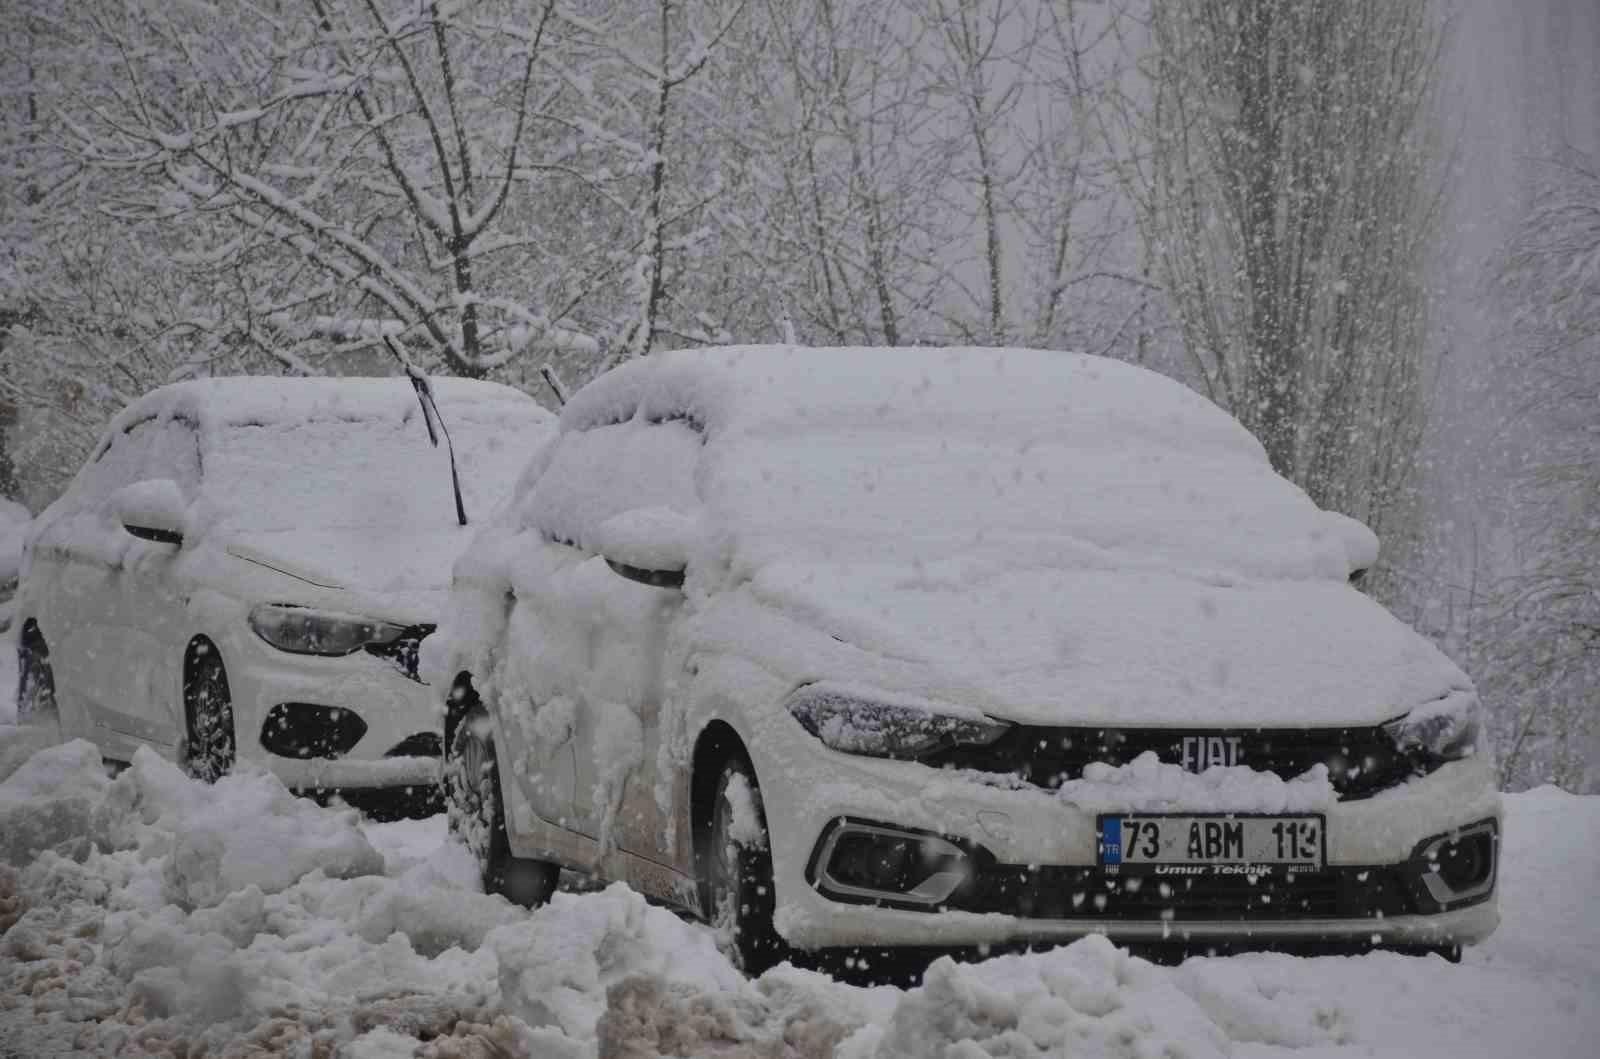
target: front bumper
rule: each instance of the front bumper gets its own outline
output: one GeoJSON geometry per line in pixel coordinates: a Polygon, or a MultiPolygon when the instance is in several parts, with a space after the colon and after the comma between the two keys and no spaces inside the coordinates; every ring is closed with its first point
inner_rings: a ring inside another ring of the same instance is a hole
{"type": "MultiPolygon", "coordinates": [[[[771,832],[780,932],[799,948],[996,945],[1063,942],[1098,932],[1129,943],[1341,943],[1439,946],[1477,942],[1494,930],[1499,918],[1493,878],[1467,901],[1443,904],[1430,899],[1417,860],[1426,840],[1473,825],[1498,831],[1501,809],[1486,762],[1471,758],[1367,799],[1326,806],[1326,870],[1276,887],[1253,880],[1226,880],[1234,889],[1159,899],[1156,888],[1194,886],[1192,879],[1110,878],[1097,866],[1097,812],[1073,806],[1049,791],[993,788],[912,763],[867,760],[836,753],[807,738],[785,740],[780,754],[759,754],[756,763],[771,832]],[[934,834],[973,853],[974,883],[925,909],[824,891],[818,861],[832,833],[847,819],[934,834]]],[[[1167,806],[1172,811],[1218,811],[1212,806],[1167,806]]]]}
{"type": "Polygon", "coordinates": [[[439,773],[438,749],[442,692],[408,677],[392,662],[361,652],[339,657],[300,655],[276,650],[247,632],[224,649],[232,700],[239,758],[264,765],[290,788],[303,791],[422,787],[437,785],[439,773]],[[322,731],[294,731],[298,718],[309,718],[326,708],[350,712],[360,721],[346,726],[348,732],[359,736],[347,746],[348,736],[330,747],[322,731]],[[312,707],[286,712],[284,705],[312,707]]]}

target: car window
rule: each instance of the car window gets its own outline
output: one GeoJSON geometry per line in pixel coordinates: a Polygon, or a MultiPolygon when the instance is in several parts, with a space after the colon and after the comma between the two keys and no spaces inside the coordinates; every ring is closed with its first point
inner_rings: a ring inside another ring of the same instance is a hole
{"type": "MultiPolygon", "coordinates": [[[[448,452],[444,445],[432,446],[418,409],[406,417],[311,418],[225,425],[206,436],[204,494],[234,527],[251,531],[371,529],[388,531],[450,529],[456,525],[448,452]]],[[[517,444],[532,420],[509,417],[473,417],[445,408],[445,423],[451,433],[469,520],[486,518],[507,491],[524,456],[517,444]]]]}
{"type": "Polygon", "coordinates": [[[185,496],[193,496],[200,478],[200,459],[197,435],[192,423],[179,418],[159,419],[152,418],[137,421],[113,437],[103,450],[80,470],[68,493],[69,506],[77,510],[98,506],[119,488],[137,481],[156,478],[169,478],[177,481],[185,496]]]}
{"type": "Polygon", "coordinates": [[[199,484],[201,473],[200,451],[197,430],[187,419],[175,418],[149,422],[137,428],[142,434],[141,441],[146,450],[142,477],[148,479],[165,478],[175,480],[186,498],[192,498],[199,484]]]}
{"type": "Polygon", "coordinates": [[[633,420],[562,435],[553,458],[534,487],[524,507],[536,529],[551,540],[567,542],[595,552],[596,529],[610,517],[636,508],[667,507],[692,515],[699,507],[694,474],[702,449],[702,436],[687,419],[652,421],[633,420]]]}

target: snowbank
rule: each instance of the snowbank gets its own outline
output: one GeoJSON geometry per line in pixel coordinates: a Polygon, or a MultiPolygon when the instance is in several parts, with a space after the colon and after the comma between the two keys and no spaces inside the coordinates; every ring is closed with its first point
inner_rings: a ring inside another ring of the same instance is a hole
{"type": "MultiPolygon", "coordinates": [[[[1588,1056],[1600,1027],[1600,924],[1587,912],[1600,897],[1600,800],[1543,790],[1508,797],[1503,929],[1461,965],[1390,955],[1312,959],[1267,955],[1191,960],[1176,969],[1153,966],[1096,937],[1046,953],[998,957],[976,965],[935,962],[918,989],[857,989],[787,966],[747,982],[718,953],[713,933],[650,904],[620,885],[585,895],[564,893],[533,914],[481,893],[465,849],[445,834],[443,818],[379,826],[293,798],[265,774],[245,774],[202,787],[150,754],[111,780],[85,742],[39,750],[0,776],[0,1054],[174,1054],[474,1057],[520,1055],[570,1059],[709,1055],[747,1059],[979,1059],[983,1057],[1438,1056],[1588,1056]]],[[[0,763],[29,735],[0,726],[0,763]]]]}

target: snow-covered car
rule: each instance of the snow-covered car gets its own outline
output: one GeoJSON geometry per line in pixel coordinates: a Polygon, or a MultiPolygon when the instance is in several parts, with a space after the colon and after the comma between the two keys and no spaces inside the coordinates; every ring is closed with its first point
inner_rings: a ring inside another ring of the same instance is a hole
{"type": "Polygon", "coordinates": [[[558,866],[617,880],[723,925],[751,971],[796,950],[1048,944],[1100,932],[1127,943],[1379,946],[1453,951],[1493,930],[1500,810],[1471,681],[1433,646],[1348,582],[1376,560],[1379,542],[1360,522],[1323,510],[1272,469],[1260,444],[1228,414],[1178,383],[1132,365],[1077,354],[995,349],[812,349],[748,347],[662,353],[616,368],[577,392],[507,504],[456,564],[445,773],[452,822],[478,856],[487,886],[530,904],[546,896],[558,866]]]}
{"type": "Polygon", "coordinates": [[[12,602],[18,579],[24,538],[32,516],[26,507],[16,501],[0,498],[0,633],[10,628],[13,614],[12,602]]]}
{"type": "MultiPolygon", "coordinates": [[[[17,600],[20,719],[55,713],[64,735],[90,738],[108,760],[127,762],[144,745],[210,778],[243,759],[264,764],[292,788],[354,791],[434,785],[438,772],[441,692],[420,682],[416,656],[448,603],[448,569],[472,536],[457,516],[447,448],[431,446],[424,408],[407,379],[303,379],[244,377],[193,380],[158,388],[121,411],[62,496],[38,517],[29,536],[17,600]]],[[[445,379],[432,383],[438,411],[453,440],[465,510],[480,518],[509,494],[529,444],[553,431],[553,417],[520,391],[492,383],[445,379]]]]}

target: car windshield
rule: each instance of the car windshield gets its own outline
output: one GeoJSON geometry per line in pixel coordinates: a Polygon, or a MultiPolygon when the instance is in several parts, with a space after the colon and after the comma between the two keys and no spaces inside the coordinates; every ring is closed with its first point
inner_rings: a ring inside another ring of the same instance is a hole
{"type": "Polygon", "coordinates": [[[1274,475],[1264,461],[1244,459],[1228,448],[1159,444],[1127,430],[1075,429],[1071,423],[1028,437],[975,419],[933,431],[859,425],[749,436],[717,449],[707,500],[744,540],[773,559],[813,556],[832,560],[923,564],[956,557],[993,558],[1051,568],[1145,561],[1192,570],[1249,572],[1267,576],[1345,576],[1350,569],[1340,518],[1319,511],[1298,489],[1274,475]]]}
{"type": "MultiPolygon", "coordinates": [[[[203,458],[204,493],[238,527],[256,530],[365,528],[410,529],[446,528],[456,525],[446,447],[431,447],[419,410],[403,418],[320,419],[227,425],[211,438],[203,458]]],[[[508,492],[527,453],[516,439],[527,423],[501,417],[475,416],[447,403],[441,409],[455,445],[467,512],[480,518],[508,492]]]]}

